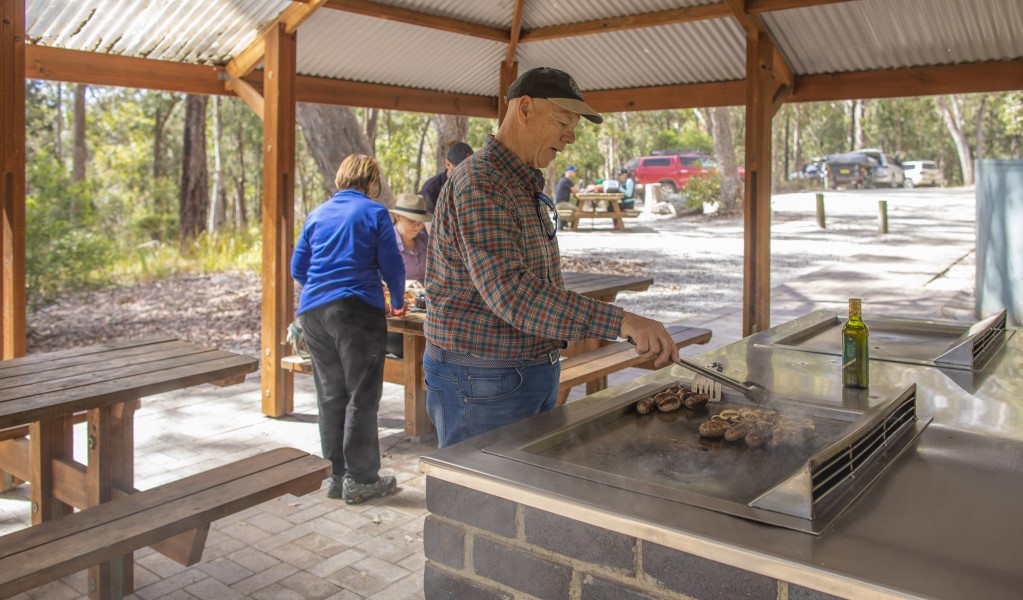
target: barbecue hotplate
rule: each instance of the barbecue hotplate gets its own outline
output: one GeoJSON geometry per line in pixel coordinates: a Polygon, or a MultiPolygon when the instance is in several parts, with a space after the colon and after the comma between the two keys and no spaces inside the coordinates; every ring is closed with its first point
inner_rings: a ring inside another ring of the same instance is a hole
{"type": "MultiPolygon", "coordinates": [[[[980,371],[988,360],[998,352],[1011,332],[1006,332],[1006,311],[1001,312],[971,325],[954,322],[874,316],[865,319],[869,328],[870,359],[883,360],[957,369],[980,371]]],[[[841,355],[841,332],[846,319],[835,315],[823,315],[819,319],[808,321],[799,329],[764,345],[832,355],[841,355]]]]}
{"type": "Polygon", "coordinates": [[[488,446],[484,452],[537,466],[548,470],[644,494],[668,499],[818,535],[916,438],[925,425],[916,423],[915,386],[865,411],[773,400],[764,408],[815,421],[816,437],[800,447],[754,448],[720,439],[700,438],[698,425],[724,409],[751,407],[746,398],[725,393],[721,402],[711,404],[707,410],[694,411],[683,408],[669,413],[638,414],[634,407],[636,400],[666,389],[668,384],[652,384],[598,403],[582,418],[548,433],[523,435],[488,446]]]}

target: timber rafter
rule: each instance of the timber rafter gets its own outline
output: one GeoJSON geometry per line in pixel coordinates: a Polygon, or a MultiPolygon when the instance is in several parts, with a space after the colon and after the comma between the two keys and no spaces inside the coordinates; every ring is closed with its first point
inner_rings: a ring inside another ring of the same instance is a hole
{"type": "MultiPolygon", "coordinates": [[[[810,102],[867,98],[922,96],[953,93],[1010,91],[1019,89],[1023,80],[1023,59],[982,63],[797,76],[786,102],[810,102]]],[[[35,79],[152,89],[214,95],[235,95],[224,88],[222,68],[61,49],[26,44],[26,77],[35,79]]],[[[296,96],[299,101],[326,104],[365,102],[365,107],[493,118],[497,113],[497,97],[441,92],[404,87],[304,76],[298,76],[296,96]]],[[[587,102],[599,111],[616,112],[707,106],[733,106],[744,104],[744,79],[724,82],[670,85],[586,92],[587,102]]],[[[261,90],[262,75],[252,74],[244,79],[261,90]]]]}

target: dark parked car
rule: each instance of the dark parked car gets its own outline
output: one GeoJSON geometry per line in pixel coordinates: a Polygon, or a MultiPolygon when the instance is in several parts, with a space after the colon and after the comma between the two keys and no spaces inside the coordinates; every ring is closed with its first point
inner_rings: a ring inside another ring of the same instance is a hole
{"type": "Polygon", "coordinates": [[[832,187],[846,187],[852,189],[858,189],[866,187],[873,187],[873,177],[874,171],[878,166],[878,161],[866,154],[855,152],[840,154],[831,154],[826,157],[826,164],[827,176],[832,187]]]}
{"type": "Polygon", "coordinates": [[[863,149],[856,152],[872,157],[878,163],[871,174],[872,184],[890,187],[902,187],[904,184],[905,174],[900,162],[897,158],[879,149],[863,149]]]}

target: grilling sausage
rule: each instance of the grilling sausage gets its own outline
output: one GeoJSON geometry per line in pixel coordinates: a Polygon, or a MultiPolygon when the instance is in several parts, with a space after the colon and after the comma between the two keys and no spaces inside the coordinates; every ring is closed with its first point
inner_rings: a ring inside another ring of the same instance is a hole
{"type": "Polygon", "coordinates": [[[671,412],[677,410],[681,407],[682,402],[674,393],[665,391],[656,395],[654,399],[658,408],[662,412],[671,412]]]}
{"type": "Polygon", "coordinates": [[[636,409],[637,413],[644,415],[650,413],[653,409],[655,405],[655,400],[651,397],[646,397],[639,400],[636,405],[636,409]]]}
{"type": "Polygon", "coordinates": [[[725,440],[729,442],[736,442],[744,439],[751,429],[747,423],[737,423],[728,428],[725,432],[724,435],[725,440]]]}
{"type": "Polygon", "coordinates": [[[710,420],[700,424],[699,429],[699,434],[701,437],[712,438],[721,438],[731,426],[731,424],[723,420],[710,420]]]}
{"type": "Polygon", "coordinates": [[[684,404],[687,409],[697,410],[705,408],[709,402],[709,398],[706,394],[692,393],[687,393],[683,400],[684,404]]]}
{"type": "Polygon", "coordinates": [[[759,429],[753,429],[744,438],[747,445],[751,447],[761,447],[768,443],[768,436],[764,434],[764,432],[759,429]]]}

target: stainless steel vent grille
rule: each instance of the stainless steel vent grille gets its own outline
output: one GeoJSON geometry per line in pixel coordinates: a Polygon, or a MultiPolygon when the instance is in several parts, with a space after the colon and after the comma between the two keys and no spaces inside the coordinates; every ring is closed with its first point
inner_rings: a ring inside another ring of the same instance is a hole
{"type": "Polygon", "coordinates": [[[847,480],[855,477],[860,470],[874,464],[877,455],[885,450],[891,441],[902,434],[906,425],[916,421],[916,391],[909,395],[887,415],[849,445],[818,465],[811,464],[811,490],[813,502],[817,503],[847,480]]]}
{"type": "Polygon", "coordinates": [[[1006,321],[1005,313],[1003,312],[1000,319],[992,328],[988,329],[975,339],[972,350],[973,362],[975,367],[983,364],[985,356],[989,350],[1001,344],[1001,342],[1005,335],[1006,321]]]}

